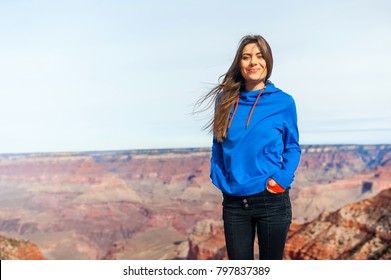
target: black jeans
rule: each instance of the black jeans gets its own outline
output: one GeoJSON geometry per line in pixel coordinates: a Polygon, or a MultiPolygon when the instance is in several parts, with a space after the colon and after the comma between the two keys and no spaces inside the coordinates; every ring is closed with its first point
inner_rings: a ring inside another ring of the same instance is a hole
{"type": "Polygon", "coordinates": [[[254,245],[255,233],[257,232],[259,247],[259,258],[271,260],[274,259],[282,259],[287,235],[292,217],[292,212],[288,188],[284,193],[272,194],[266,190],[262,193],[246,197],[239,197],[223,194],[223,216],[226,245],[229,259],[240,260],[245,260],[254,259],[254,245]]]}

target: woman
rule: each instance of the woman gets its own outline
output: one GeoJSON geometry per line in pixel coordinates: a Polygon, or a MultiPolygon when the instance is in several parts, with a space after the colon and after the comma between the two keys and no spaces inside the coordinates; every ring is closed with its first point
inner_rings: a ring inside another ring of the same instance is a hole
{"type": "Polygon", "coordinates": [[[201,103],[210,98],[215,101],[215,114],[207,127],[210,127],[214,135],[213,140],[210,176],[214,185],[223,192],[223,216],[226,245],[229,259],[254,259],[254,241],[256,232],[258,237],[260,259],[282,259],[287,235],[292,216],[289,190],[294,179],[294,173],[299,163],[301,151],[300,149],[295,102],[291,96],[276,87],[269,79],[272,73],[273,63],[272,53],[269,45],[263,37],[256,35],[242,38],[232,65],[224,76],[223,82],[214,88],[202,99],[201,103]]]}

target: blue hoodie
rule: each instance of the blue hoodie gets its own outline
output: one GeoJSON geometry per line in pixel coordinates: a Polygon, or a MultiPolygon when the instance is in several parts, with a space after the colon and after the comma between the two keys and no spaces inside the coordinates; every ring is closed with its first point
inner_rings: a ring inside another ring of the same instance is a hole
{"type": "Polygon", "coordinates": [[[224,193],[236,196],[247,196],[265,191],[269,178],[273,178],[283,189],[290,188],[294,178],[294,173],[299,165],[301,150],[299,144],[296,109],[294,99],[288,94],[275,87],[273,83],[267,82],[266,87],[256,103],[251,116],[250,112],[261,90],[241,92],[237,108],[234,114],[236,105],[231,111],[229,118],[231,124],[227,131],[227,138],[220,144],[214,136],[213,140],[210,175],[213,184],[219,188],[224,193]],[[245,126],[249,119],[248,127],[245,126]]]}

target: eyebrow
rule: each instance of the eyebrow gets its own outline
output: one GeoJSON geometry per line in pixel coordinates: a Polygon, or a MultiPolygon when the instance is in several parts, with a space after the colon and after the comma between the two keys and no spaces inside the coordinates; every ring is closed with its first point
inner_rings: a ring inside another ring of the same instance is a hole
{"type": "MultiPolygon", "coordinates": [[[[251,55],[251,53],[243,53],[242,56],[247,55],[251,55]]],[[[256,54],[256,55],[260,54],[263,55],[261,54],[263,53],[259,52],[257,53],[256,54]]]]}

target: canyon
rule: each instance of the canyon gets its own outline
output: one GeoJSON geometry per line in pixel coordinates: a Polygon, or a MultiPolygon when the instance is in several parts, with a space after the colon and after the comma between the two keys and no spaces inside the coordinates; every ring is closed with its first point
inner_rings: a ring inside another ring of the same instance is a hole
{"type": "MultiPolygon", "coordinates": [[[[222,193],[210,183],[209,174],[210,148],[190,148],[186,149],[172,149],[23,154],[0,154],[0,235],[36,244],[45,259],[226,259],[221,218],[222,193]]],[[[391,213],[387,191],[391,186],[391,145],[303,145],[301,160],[291,192],[293,212],[293,223],[289,234],[285,259],[389,258],[391,213]],[[350,228],[357,229],[351,236],[364,236],[362,239],[353,237],[347,241],[338,239],[335,232],[346,231],[350,228]],[[381,213],[379,217],[357,208],[371,202],[381,213]],[[380,224],[382,231],[373,229],[380,224]],[[368,236],[358,230],[370,232],[368,236]],[[335,255],[327,252],[340,252],[335,255]]]]}

